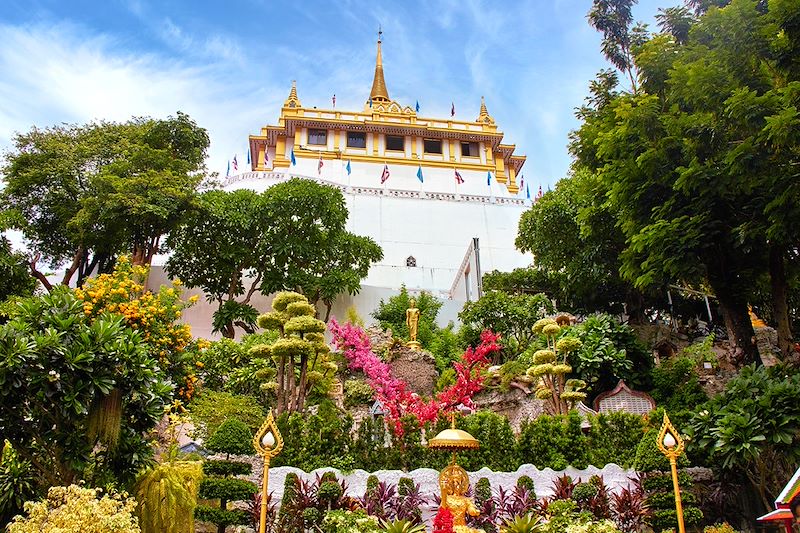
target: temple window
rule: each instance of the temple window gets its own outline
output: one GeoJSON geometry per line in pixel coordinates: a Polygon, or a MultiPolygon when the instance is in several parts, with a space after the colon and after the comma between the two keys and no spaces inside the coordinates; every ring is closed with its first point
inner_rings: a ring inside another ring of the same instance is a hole
{"type": "Polygon", "coordinates": [[[461,142],[461,155],[467,157],[479,157],[478,142],[461,142]]]}
{"type": "Polygon", "coordinates": [[[308,145],[327,145],[327,131],[319,129],[308,129],[308,145]]]}
{"type": "Polygon", "coordinates": [[[432,154],[442,154],[442,141],[439,139],[424,139],[424,152],[432,154]]]}
{"type": "Polygon", "coordinates": [[[409,256],[406,260],[406,266],[409,267],[416,267],[416,260],[414,256],[409,256]]]}
{"type": "Polygon", "coordinates": [[[347,147],[356,148],[366,148],[366,133],[360,132],[347,132],[347,147]]]}
{"type": "Polygon", "coordinates": [[[397,151],[405,151],[405,138],[402,136],[386,135],[386,150],[397,151]]]}

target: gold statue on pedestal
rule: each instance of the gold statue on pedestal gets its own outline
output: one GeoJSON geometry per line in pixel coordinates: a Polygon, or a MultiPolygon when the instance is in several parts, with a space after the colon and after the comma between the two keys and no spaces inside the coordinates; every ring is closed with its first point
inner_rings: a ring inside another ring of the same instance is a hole
{"type": "Polygon", "coordinates": [[[456,463],[456,451],[466,449],[475,449],[479,447],[479,442],[471,435],[465,431],[455,428],[455,413],[451,413],[451,427],[441,432],[429,441],[428,447],[453,451],[451,463],[440,473],[439,482],[441,493],[441,506],[450,510],[453,517],[453,529],[455,533],[483,533],[482,530],[471,528],[466,525],[466,515],[479,516],[479,511],[471,499],[466,496],[469,486],[469,478],[467,472],[456,463]]]}
{"type": "Polygon", "coordinates": [[[416,306],[416,299],[410,298],[409,307],[406,311],[406,323],[409,333],[409,340],[405,345],[414,350],[421,350],[421,345],[417,340],[419,317],[420,319],[420,311],[416,306]]]}

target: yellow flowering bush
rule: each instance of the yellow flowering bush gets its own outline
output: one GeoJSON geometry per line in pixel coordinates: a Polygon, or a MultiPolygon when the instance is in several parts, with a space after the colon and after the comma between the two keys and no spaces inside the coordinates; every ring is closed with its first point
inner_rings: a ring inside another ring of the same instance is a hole
{"type": "Polygon", "coordinates": [[[173,281],[172,286],[161,286],[157,294],[145,289],[144,285],[148,272],[147,267],[132,264],[127,256],[121,256],[112,273],[90,278],[82,287],[74,289],[76,297],[83,302],[84,313],[89,317],[96,317],[105,312],[117,313],[125,317],[128,326],[141,332],[144,339],[152,348],[151,353],[159,360],[161,368],[176,382],[178,395],[189,401],[194,394],[196,383],[193,343],[190,326],[176,322],[181,318],[183,310],[192,305],[198,298],[192,297],[186,303],[181,299],[182,285],[179,280],[173,281]]]}
{"type": "Polygon", "coordinates": [[[45,500],[25,503],[25,510],[27,517],[17,516],[8,527],[8,533],[141,533],[135,513],[136,501],[125,494],[107,494],[100,496],[101,490],[72,485],[67,487],[59,486],[51,487],[45,500]]]}

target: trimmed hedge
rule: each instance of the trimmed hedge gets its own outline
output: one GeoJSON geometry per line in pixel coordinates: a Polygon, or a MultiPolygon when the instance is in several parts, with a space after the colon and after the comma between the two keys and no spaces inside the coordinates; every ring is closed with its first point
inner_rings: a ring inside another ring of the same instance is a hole
{"type": "Polygon", "coordinates": [[[210,476],[217,476],[246,475],[251,473],[253,467],[249,463],[237,461],[230,461],[208,460],[203,463],[203,473],[210,476]]]}
{"type": "Polygon", "coordinates": [[[256,485],[248,481],[236,478],[224,477],[206,477],[201,482],[199,490],[199,496],[204,499],[222,499],[230,501],[250,500],[259,490],[256,485]]]}

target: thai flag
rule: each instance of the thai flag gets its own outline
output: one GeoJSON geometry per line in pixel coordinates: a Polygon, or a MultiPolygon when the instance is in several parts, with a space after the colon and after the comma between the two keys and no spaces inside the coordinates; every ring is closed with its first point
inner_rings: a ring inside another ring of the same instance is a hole
{"type": "Polygon", "coordinates": [[[389,169],[388,168],[388,164],[385,164],[381,176],[381,184],[383,184],[389,179],[390,175],[389,169]]]}
{"type": "Polygon", "coordinates": [[[539,187],[537,197],[536,195],[537,200],[543,197],[543,193],[541,185],[539,187]]]}
{"type": "Polygon", "coordinates": [[[318,174],[322,174],[321,173],[323,166],[323,160],[321,155],[321,153],[319,157],[318,168],[318,174]]]}
{"type": "Polygon", "coordinates": [[[237,159],[236,155],[235,155],[232,162],[233,169],[234,171],[238,171],[238,166],[237,159]]]}
{"type": "Polygon", "coordinates": [[[454,117],[455,113],[455,111],[454,102],[451,102],[451,117],[454,117]]]}
{"type": "Polygon", "coordinates": [[[463,184],[464,182],[464,180],[460,173],[456,170],[458,169],[454,169],[456,182],[459,184],[463,184]]]}
{"type": "Polygon", "coordinates": [[[332,99],[333,106],[335,109],[336,101],[336,96],[337,95],[333,94],[332,99]]]}

